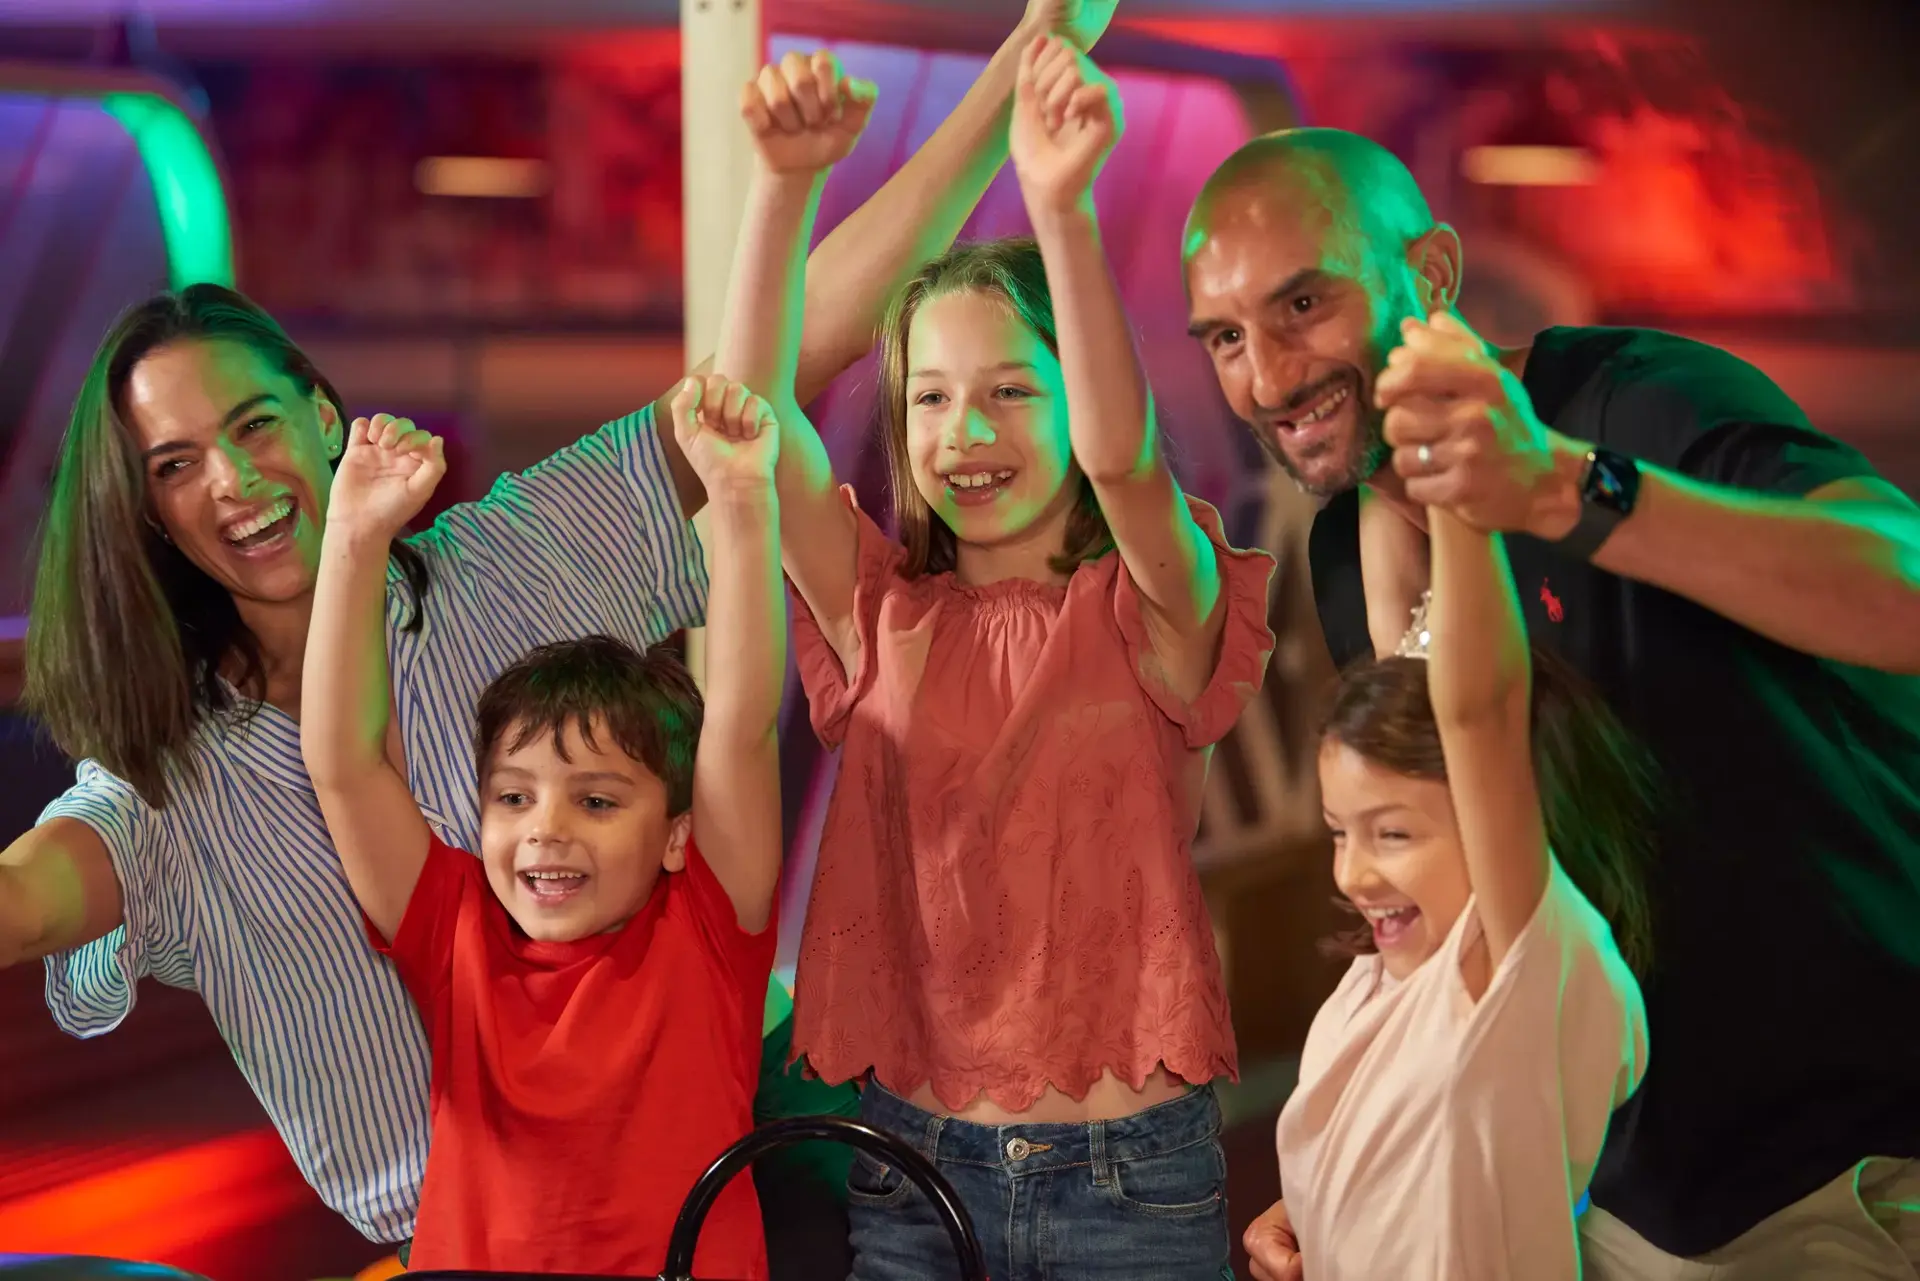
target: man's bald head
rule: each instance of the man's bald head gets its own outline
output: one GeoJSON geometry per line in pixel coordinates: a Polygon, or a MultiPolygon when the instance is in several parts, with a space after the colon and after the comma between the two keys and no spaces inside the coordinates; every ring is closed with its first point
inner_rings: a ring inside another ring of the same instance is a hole
{"type": "Polygon", "coordinates": [[[1427,201],[1408,169],[1386,148],[1358,134],[1330,128],[1298,128],[1268,134],[1251,140],[1231,155],[1206,182],[1191,211],[1183,243],[1183,263],[1203,246],[1215,220],[1244,215],[1256,204],[1267,219],[1290,216],[1359,237],[1372,254],[1401,258],[1409,244],[1436,226],[1427,201]]]}
{"type": "Polygon", "coordinates": [[[1192,331],[1208,350],[1227,400],[1265,449],[1309,491],[1327,496],[1363,482],[1386,456],[1381,417],[1372,404],[1372,386],[1407,317],[1453,308],[1461,265],[1458,238],[1438,223],[1407,168],[1382,146],[1357,135],[1333,129],[1294,129],[1257,138],[1236,151],[1209,179],[1190,214],[1182,246],[1192,331]]]}

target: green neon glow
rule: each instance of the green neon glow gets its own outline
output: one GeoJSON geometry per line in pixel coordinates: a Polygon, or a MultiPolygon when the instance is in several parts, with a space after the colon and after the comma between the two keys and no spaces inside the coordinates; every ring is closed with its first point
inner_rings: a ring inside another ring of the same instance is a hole
{"type": "Polygon", "coordinates": [[[765,1004],[763,1018],[763,1036],[770,1034],[793,1010],[791,995],[779,974],[775,973],[771,978],[765,1004]]]}
{"type": "Polygon", "coordinates": [[[102,96],[100,105],[121,124],[135,143],[151,180],[167,252],[171,285],[175,290],[197,282],[233,285],[233,266],[227,204],[218,169],[199,131],[176,105],[156,95],[111,93],[102,96]]]}

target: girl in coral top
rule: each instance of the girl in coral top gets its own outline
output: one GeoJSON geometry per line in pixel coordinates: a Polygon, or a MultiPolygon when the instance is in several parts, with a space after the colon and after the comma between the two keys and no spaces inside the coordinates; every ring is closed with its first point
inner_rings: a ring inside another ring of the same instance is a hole
{"type": "MultiPolygon", "coordinates": [[[[842,752],[803,941],[796,988],[796,1051],[827,1081],[864,1080],[864,1119],[915,1143],[953,1180],[984,1241],[994,1277],[1177,1279],[1230,1276],[1218,1107],[1208,1084],[1237,1066],[1212,929],[1189,854],[1209,752],[1261,685],[1273,640],[1265,621],[1271,559],[1227,546],[1216,512],[1183,496],[1162,456],[1152,404],[1097,232],[1090,186],[1120,132],[1115,88],[1072,45],[1042,39],[1025,51],[1010,147],[1038,240],[967,245],[929,264],[900,292],[883,330],[881,401],[898,539],[843,497],[820,439],[791,404],[779,470],[785,566],[797,589],[796,648],[818,734],[842,752]]],[[[791,386],[771,365],[794,360],[803,257],[826,149],[809,141],[840,108],[820,74],[796,63],[745,100],[761,158],[736,260],[735,288],[761,299],[762,347],[731,372],[757,386],[791,386]]],[[[862,1158],[850,1175],[854,1276],[864,1281],[950,1276],[952,1250],[925,1200],[897,1171],[862,1158]]]]}
{"type": "MultiPolygon", "coordinates": [[[[1349,973],[1316,1016],[1303,1051],[1298,1085],[1279,1119],[1277,1139],[1284,1198],[1246,1234],[1256,1281],[1333,1281],[1575,1281],[1581,1275],[1573,1212],[1593,1172],[1612,1113],[1638,1087],[1647,1063],[1646,1015],[1630,963],[1645,964],[1649,929],[1640,869],[1648,828],[1648,767],[1615,720],[1563,667],[1530,652],[1503,544],[1436,507],[1428,510],[1432,592],[1397,655],[1343,673],[1320,752],[1320,779],[1339,887],[1368,925],[1349,973]]],[[[1383,548],[1419,532],[1376,499],[1362,515],[1383,548]]]]}

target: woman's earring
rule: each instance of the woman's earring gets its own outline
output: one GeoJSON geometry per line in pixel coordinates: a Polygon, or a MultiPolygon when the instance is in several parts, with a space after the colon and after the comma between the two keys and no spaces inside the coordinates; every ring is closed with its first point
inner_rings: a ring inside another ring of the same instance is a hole
{"type": "Polygon", "coordinates": [[[151,530],[165,543],[172,545],[173,541],[165,529],[149,515],[146,520],[151,530]]]}

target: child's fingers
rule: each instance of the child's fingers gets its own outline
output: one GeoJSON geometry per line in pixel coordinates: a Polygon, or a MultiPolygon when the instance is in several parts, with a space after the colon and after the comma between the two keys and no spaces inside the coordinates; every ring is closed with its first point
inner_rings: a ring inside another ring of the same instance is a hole
{"type": "Polygon", "coordinates": [[[746,404],[752,393],[742,383],[730,382],[724,398],[720,427],[729,437],[738,437],[742,432],[746,404]]]}
{"type": "Polygon", "coordinates": [[[722,421],[725,408],[725,398],[732,381],[724,376],[710,373],[704,376],[700,394],[697,421],[701,427],[718,429],[722,421]]]}
{"type": "Polygon", "coordinates": [[[764,433],[777,430],[777,420],[768,401],[759,395],[750,395],[747,407],[747,420],[745,438],[754,439],[764,433]]]}
{"type": "Polygon", "coordinates": [[[730,439],[741,442],[753,439],[759,432],[761,411],[764,407],[764,399],[743,386],[738,418],[728,424],[730,439]]]}
{"type": "Polygon", "coordinates": [[[383,414],[376,417],[375,426],[379,428],[377,444],[383,449],[392,450],[398,447],[403,436],[414,428],[412,421],[383,414]],[[380,423],[385,418],[384,426],[380,423]]]}
{"type": "Polygon", "coordinates": [[[349,426],[346,445],[348,449],[366,445],[369,440],[370,420],[364,416],[353,418],[349,426]]]}
{"type": "Polygon", "coordinates": [[[756,79],[745,83],[741,95],[741,115],[756,136],[772,131],[774,121],[756,79]]]}
{"type": "Polygon", "coordinates": [[[801,128],[801,117],[795,104],[788,84],[779,67],[770,64],[762,68],[757,81],[761,97],[775,125],[787,132],[799,132],[801,128]]]}
{"type": "Polygon", "coordinates": [[[446,472],[443,442],[440,437],[425,433],[421,433],[425,437],[415,454],[419,464],[406,479],[407,490],[422,502],[435,490],[446,472]]]}
{"type": "Polygon", "coordinates": [[[1110,115],[1110,106],[1106,86],[1098,84],[1084,84],[1069,97],[1065,113],[1068,120],[1100,121],[1110,115]]]}
{"type": "Polygon", "coordinates": [[[1076,60],[1074,52],[1066,42],[1051,36],[1045,42],[1039,52],[1035,65],[1035,79],[1043,85],[1049,84],[1062,72],[1074,67],[1076,60]]]}
{"type": "Polygon", "coordinates": [[[1057,123],[1064,121],[1070,100],[1085,83],[1075,62],[1068,58],[1057,58],[1042,67],[1038,87],[1043,107],[1049,119],[1057,123]]]}
{"type": "Polygon", "coordinates": [[[789,51],[781,60],[779,67],[804,126],[810,129],[819,125],[826,118],[827,110],[809,59],[797,51],[789,51]]]}
{"type": "Polygon", "coordinates": [[[843,85],[844,77],[836,56],[829,50],[821,50],[814,53],[809,60],[809,68],[821,103],[823,120],[838,123],[844,111],[843,85]]]}
{"type": "Polygon", "coordinates": [[[1038,69],[1043,76],[1060,68],[1074,66],[1078,59],[1077,50],[1067,41],[1057,36],[1053,36],[1046,39],[1040,52],[1038,64],[1038,69]]]}
{"type": "Polygon", "coordinates": [[[1019,66],[1020,73],[1029,76],[1035,73],[1040,61],[1050,46],[1050,38],[1044,35],[1034,37],[1022,51],[1019,66]]]}
{"type": "Polygon", "coordinates": [[[681,381],[669,403],[669,409],[677,436],[684,440],[696,432],[695,415],[701,402],[702,382],[696,377],[687,377],[681,381]]]}
{"type": "Polygon", "coordinates": [[[420,476],[422,484],[435,485],[445,476],[447,468],[443,439],[436,435],[430,435],[424,452],[420,476]]]}
{"type": "Polygon", "coordinates": [[[842,80],[837,98],[840,104],[839,120],[843,127],[856,132],[863,128],[877,100],[877,87],[873,81],[849,77],[842,80]]]}

